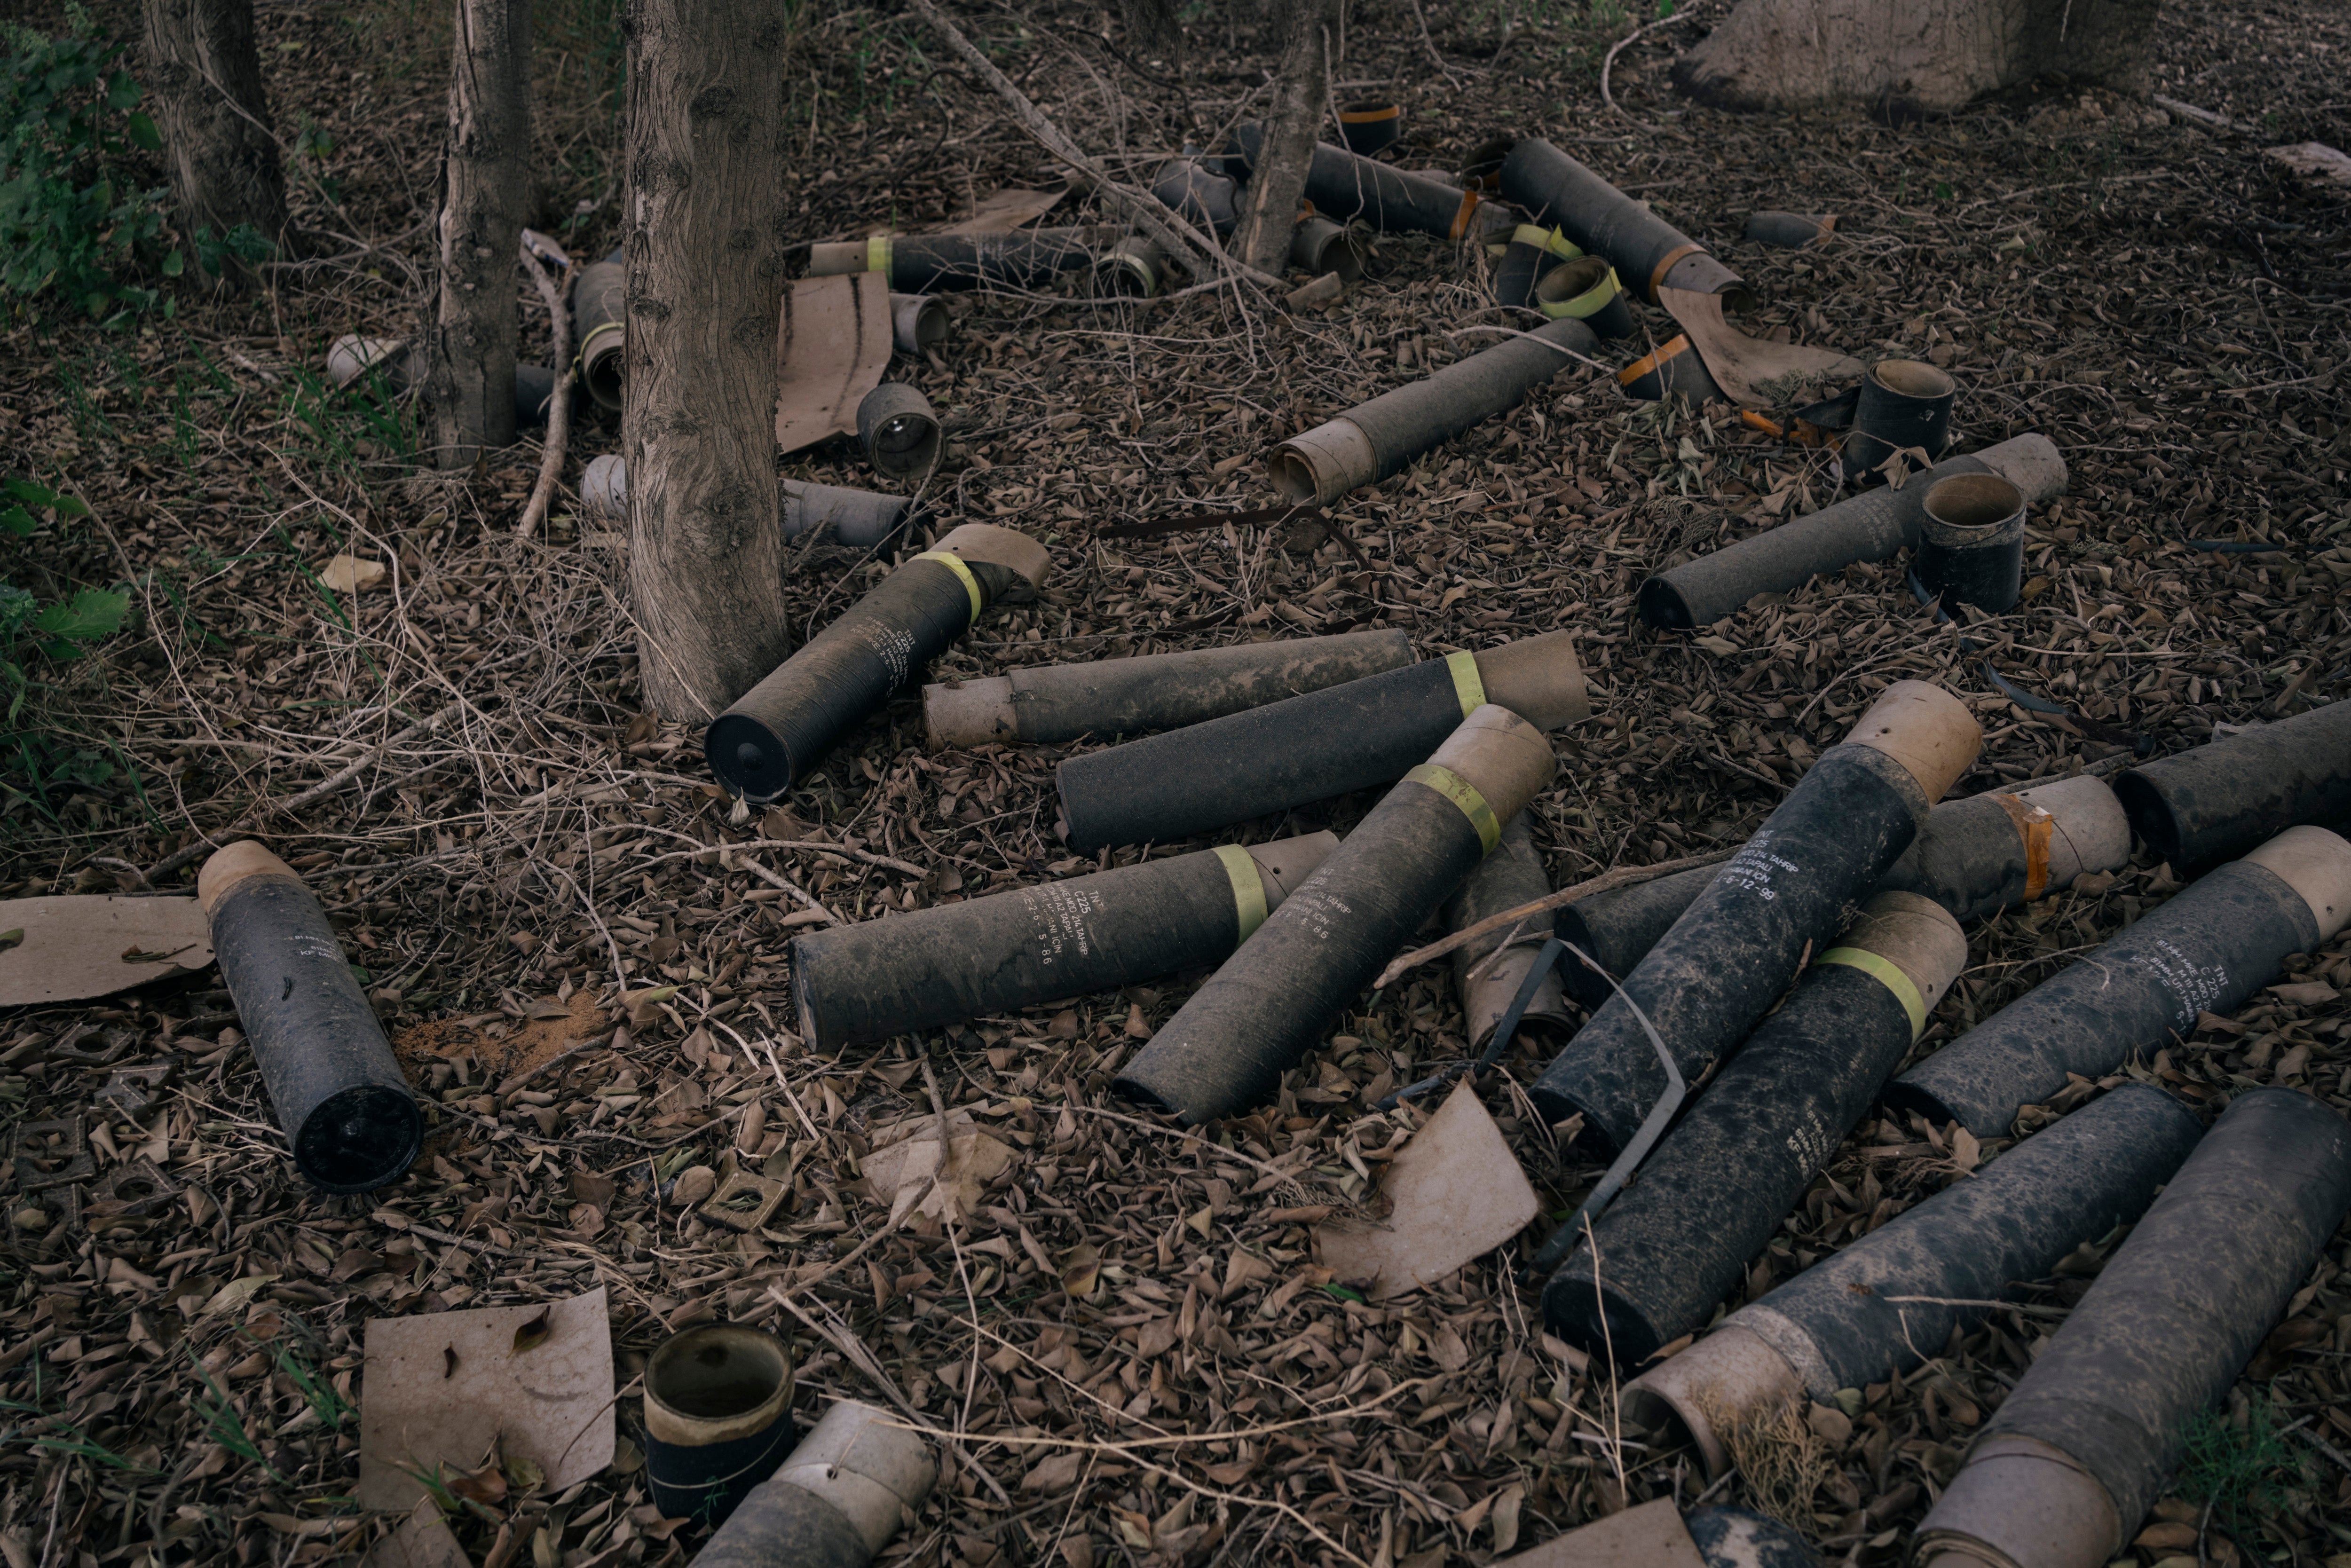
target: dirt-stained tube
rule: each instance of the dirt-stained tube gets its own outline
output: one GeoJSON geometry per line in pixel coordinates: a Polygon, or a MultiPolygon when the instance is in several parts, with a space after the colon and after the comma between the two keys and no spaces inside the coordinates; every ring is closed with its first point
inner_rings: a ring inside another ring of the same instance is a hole
{"type": "Polygon", "coordinates": [[[1086,853],[1112,844],[1176,841],[1213,829],[1396,779],[1420,762],[1480,704],[1494,702],[1548,731],[1578,722],[1590,712],[1572,632],[1556,632],[1477,653],[1458,653],[1064,760],[1057,779],[1067,842],[1086,853]]]}
{"type": "MultiPolygon", "coordinates": [[[[1421,232],[1457,241],[1475,234],[1479,195],[1426,174],[1403,171],[1329,143],[1316,143],[1303,194],[1319,214],[1341,223],[1359,219],[1381,232],[1421,232]]],[[[1225,160],[1228,169],[1252,170],[1263,132],[1256,122],[1244,122],[1233,131],[1225,160]]]]}
{"type": "Polygon", "coordinates": [[[684,1518],[702,1529],[719,1526],[791,1450],[799,1433],[790,1412],[794,1368],[787,1345],[774,1335],[737,1325],[707,1324],[677,1333],[656,1349],[644,1371],[645,1471],[652,1500],[665,1518],[684,1518]]]}
{"type": "Polygon", "coordinates": [[[1951,458],[1911,476],[1901,488],[1876,487],[1681,565],[1643,582],[1639,594],[1640,613],[1647,625],[1666,629],[1686,629],[1712,622],[1734,612],[1759,593],[1793,590],[1815,576],[1863,561],[1883,560],[1920,543],[1926,496],[1935,482],[1953,475],[1990,473],[2008,480],[2034,506],[2064,493],[2067,466],[2053,443],[2038,434],[2016,437],[1969,455],[1951,458]]]}
{"type": "Polygon", "coordinates": [[[1613,340],[1629,336],[1636,327],[1614,269],[1600,256],[1584,256],[1571,259],[1549,271],[1536,285],[1533,303],[1546,318],[1568,318],[1584,321],[1601,338],[1613,340]]]}
{"type": "Polygon", "coordinates": [[[1044,546],[1013,529],[967,523],[899,568],[718,717],[705,734],[705,759],[728,791],[759,804],[775,799],[811,770],[842,734],[862,721],[972,624],[987,603],[1018,584],[1040,585],[1050,565],[1044,546]]]}
{"type": "Polygon", "coordinates": [[[1740,279],[1695,241],[1545,140],[1532,139],[1520,142],[1504,162],[1500,174],[1502,195],[1528,212],[1534,223],[1556,225],[1585,252],[1604,256],[1641,297],[1656,304],[1662,286],[1724,296],[1727,308],[1739,311],[1752,304],[1752,297],[1740,279]]]}
{"type": "Polygon", "coordinates": [[[1155,298],[1164,287],[1168,259],[1157,245],[1141,236],[1127,236],[1103,251],[1094,263],[1094,285],[1097,295],[1140,299],[1155,298]]]}
{"type": "Polygon", "coordinates": [[[399,1179],[420,1154],[423,1115],[319,902],[292,869],[257,841],[243,841],[216,851],[202,865],[198,886],[217,963],[298,1168],[318,1188],[338,1194],[368,1192],[399,1179]]]}
{"type": "Polygon", "coordinates": [[[2136,833],[2158,858],[2187,873],[2235,856],[2290,826],[2328,822],[2351,815],[2351,703],[2341,701],[2137,766],[2118,776],[2114,786],[2136,833]]]}
{"type": "Polygon", "coordinates": [[[753,1490],[695,1558],[694,1568],[866,1568],[925,1502],[936,1478],[936,1461],[926,1440],[885,1412],[849,1399],[834,1403],[778,1471],[753,1490]]]}
{"type": "Polygon", "coordinates": [[[945,340],[950,329],[950,319],[945,305],[934,297],[894,292],[890,296],[894,349],[897,353],[918,357],[926,350],[945,340]]]}
{"type": "Polygon", "coordinates": [[[1887,359],[1873,367],[1861,383],[1854,422],[1840,451],[1845,473],[1854,476],[1874,471],[1898,449],[1922,448],[1929,463],[1940,458],[1949,448],[1950,418],[1957,390],[1952,378],[1939,367],[1921,361],[1887,359]]]}
{"type": "Polygon", "coordinates": [[[858,437],[868,459],[879,473],[896,481],[919,480],[935,467],[943,453],[943,429],[926,397],[917,389],[905,383],[882,382],[862,400],[857,412],[858,437]]]}
{"type": "Polygon", "coordinates": [[[1611,1153],[1623,1147],[1668,1085],[1656,1050],[1633,1012],[1636,1004],[1673,1051],[1685,1082],[1695,1082],[1713,1061],[1737,1044],[1795,977],[1807,949],[1824,948],[1926,823],[1931,806],[1976,759],[1982,732],[1964,704],[1937,685],[1905,680],[1887,687],[1841,744],[1829,749],[1629,975],[1530,1089],[1549,1124],[1582,1113],[1586,1140],[1611,1153]]]}
{"type": "Polygon", "coordinates": [[[1696,406],[1709,401],[1724,401],[1725,395],[1687,336],[1677,334],[1648,354],[1641,357],[1617,372],[1616,381],[1626,396],[1641,401],[1659,401],[1677,393],[1696,406]]]}
{"type": "Polygon", "coordinates": [[[1396,142],[1403,135],[1403,111],[1401,106],[1393,102],[1365,100],[1348,104],[1338,112],[1341,132],[1348,151],[1364,157],[1373,157],[1396,142]]]}
{"type": "MultiPolygon", "coordinates": [[[[868,549],[886,541],[908,523],[910,504],[909,497],[785,479],[780,482],[782,535],[791,539],[820,527],[831,526],[839,544],[868,549]]],[[[625,460],[617,455],[605,455],[590,460],[583,473],[579,492],[589,515],[602,521],[625,522],[627,515],[625,460]]]]}
{"type": "Polygon", "coordinates": [[[1930,1568],[2095,1568],[2122,1554],[2179,1460],[2189,1424],[2221,1400],[2312,1270],[2351,1204],[2351,1126],[2327,1104],[2294,1089],[2258,1088],[2232,1101],[1980,1431],[1964,1463],[1919,1525],[1913,1561],[1930,1568]]]}
{"type": "Polygon", "coordinates": [[[1968,604],[1995,615],[2013,609],[2021,595],[2027,507],[2022,492],[2006,479],[1988,474],[1956,476],[1935,482],[1927,496],[1916,570],[1923,586],[1949,605],[1968,604]]]}
{"type": "Polygon", "coordinates": [[[1781,248],[1801,248],[1834,233],[1837,221],[1836,214],[1805,214],[1776,211],[1761,211],[1750,214],[1743,234],[1746,241],[1781,248]]]}
{"type": "MultiPolygon", "coordinates": [[[[1465,1033],[1472,1051],[1483,1049],[1552,933],[1549,915],[1531,917],[1515,937],[1508,927],[1466,944],[1452,954],[1452,968],[1465,1014],[1465,1033]],[[1507,938],[1509,950],[1493,956],[1507,938]]],[[[1497,848],[1473,870],[1445,905],[1444,917],[1448,931],[1458,931],[1499,913],[1545,897],[1553,890],[1523,811],[1509,820],[1497,848]]],[[[1573,1020],[1555,965],[1546,971],[1524,1012],[1521,1030],[1529,1035],[1569,1029],[1573,1020]]]]}
{"type": "Polygon", "coordinates": [[[1967,960],[1967,944],[1958,924],[1943,907],[1913,894],[1878,894],[1743,1045],[1640,1166],[1638,1181],[1624,1190],[1545,1287],[1542,1308],[1549,1329],[1573,1344],[1635,1366],[1668,1342],[1703,1325],[1865,1113],[1926,1027],[1929,1013],[1967,960]]]}
{"type": "Polygon", "coordinates": [[[584,268],[572,288],[571,304],[575,365],[583,386],[599,407],[616,412],[622,407],[624,370],[626,276],[623,249],[616,247],[608,256],[584,268]]]}
{"type": "Polygon", "coordinates": [[[1002,676],[949,682],[923,688],[928,741],[935,747],[967,747],[992,742],[1055,745],[1091,736],[1102,738],[1178,729],[1413,664],[1409,636],[1398,628],[1313,638],[1266,642],[1080,664],[1022,667],[1002,676]]]}
{"type": "Polygon", "coordinates": [[[1294,230],[1289,258],[1290,264],[1317,277],[1336,272],[1343,283],[1351,285],[1361,281],[1364,274],[1363,246],[1348,229],[1322,216],[1308,216],[1301,219],[1294,230]]]}
{"type": "Polygon", "coordinates": [[[1285,500],[1329,504],[1353,490],[1394,476],[1421,455],[1483,422],[1517,407],[1530,393],[1598,349],[1598,339],[1584,322],[1563,318],[1468,356],[1421,380],[1381,395],[1278,445],[1270,460],[1271,481],[1285,500]]]}
{"type": "Polygon", "coordinates": [[[2172,1037],[2192,1034],[2200,1012],[2228,1013],[2276,977],[2287,956],[2318,947],[2351,920],[2351,844],[2326,830],[2303,825],[2207,874],[2105,943],[1948,1045],[1889,1086],[1886,1101],[1898,1110],[1959,1121],[1979,1137],[2006,1134],[2020,1107],[2043,1103],[2065,1086],[2071,1074],[2095,1080],[2121,1067],[2135,1051],[2153,1051],[2172,1037]]]}
{"type": "Polygon", "coordinates": [[[2137,1219],[2196,1145],[2203,1128],[2195,1114],[2161,1091],[2133,1082],[2118,1087],[2026,1139],[1962,1179],[1726,1318],[1711,1333],[1626,1385],[1620,1404],[1626,1420],[1649,1430],[1684,1429],[1717,1477],[1730,1464],[1722,1432],[1802,1397],[1828,1404],[1841,1389],[1863,1387],[1914,1368],[1946,1344],[1953,1329],[1971,1326],[2020,1282],[2045,1278],[2067,1254],[2137,1219]]]}
{"type": "Polygon", "coordinates": [[[1584,254],[1557,229],[1533,225],[1517,225],[1505,246],[1495,273],[1496,303],[1508,307],[1532,309],[1537,308],[1536,288],[1545,275],[1563,262],[1584,254]]]}
{"type": "Polygon", "coordinates": [[[1228,173],[1207,167],[1195,156],[1186,155],[1164,165],[1151,186],[1153,197],[1195,225],[1209,229],[1220,236],[1230,235],[1238,222],[1239,183],[1228,173]]]}
{"type": "Polygon", "coordinates": [[[1327,831],[1252,846],[1225,846],[800,936],[790,946],[793,985],[803,1036],[825,1049],[904,1034],[1224,962],[1338,846],[1338,838],[1327,831]]]}
{"type": "Polygon", "coordinates": [[[863,241],[821,243],[811,246],[809,277],[882,272],[893,292],[917,294],[973,288],[990,283],[1027,288],[1048,282],[1058,274],[1091,267],[1094,257],[1095,232],[1089,229],[1051,229],[982,235],[878,235],[863,241]]]}
{"type": "MultiPolygon", "coordinates": [[[[385,390],[396,396],[421,383],[424,373],[422,353],[404,340],[345,335],[330,343],[326,363],[329,379],[338,388],[347,387],[371,371],[380,377],[385,390]]],[[[548,366],[526,363],[517,364],[513,405],[519,428],[542,428],[548,422],[555,382],[554,373],[548,366]]]]}
{"type": "Polygon", "coordinates": [[[1124,1095],[1178,1114],[1191,1124],[1237,1113],[1272,1095],[1280,1077],[1319,1042],[1322,1030],[1499,840],[1501,825],[1549,784],[1556,766],[1548,737],[1519,716],[1489,703],[1480,706],[1384,798],[1354,831],[1128,1063],[1113,1086],[1124,1095]]]}

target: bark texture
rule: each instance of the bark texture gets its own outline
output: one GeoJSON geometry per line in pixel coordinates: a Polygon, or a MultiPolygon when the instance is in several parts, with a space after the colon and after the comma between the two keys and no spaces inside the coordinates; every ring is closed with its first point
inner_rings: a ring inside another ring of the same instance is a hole
{"type": "Polygon", "coordinates": [[[509,446],[517,434],[514,394],[519,314],[517,283],[520,239],[528,193],[531,15],[528,0],[457,0],[448,131],[443,163],[443,201],[440,221],[440,293],[430,337],[428,398],[434,411],[435,452],[444,469],[471,465],[483,449],[509,446]]]}
{"type": "Polygon", "coordinates": [[[785,154],[781,142],[787,0],[632,0],[627,16],[629,58],[626,366],[622,408],[631,526],[631,579],[643,690],[655,708],[683,719],[708,721],[770,673],[790,653],[776,465],[777,351],[789,234],[785,154]]]}
{"type": "Polygon", "coordinates": [[[1274,0],[1270,8],[1270,32],[1282,50],[1272,90],[1272,105],[1262,121],[1263,136],[1238,232],[1239,256],[1246,264],[1279,277],[1285,269],[1297,216],[1330,92],[1332,68],[1341,30],[1343,0],[1274,0]]]}
{"type": "Polygon", "coordinates": [[[2142,96],[2147,91],[2159,0],[2075,0],[2057,5],[2022,0],[1742,0],[1729,18],[1675,64],[1672,79],[1687,95],[1729,109],[1778,110],[1835,99],[1860,99],[1899,112],[1947,113],[1987,91],[2053,73],[2142,96]]]}
{"type": "MultiPolygon", "coordinates": [[[[268,123],[256,41],[252,0],[147,0],[143,5],[149,86],[153,89],[155,115],[171,166],[182,229],[192,242],[202,229],[223,238],[240,225],[247,225],[282,250],[289,224],[281,162],[268,123]]],[[[234,260],[224,263],[224,279],[235,285],[245,276],[234,260]]]]}

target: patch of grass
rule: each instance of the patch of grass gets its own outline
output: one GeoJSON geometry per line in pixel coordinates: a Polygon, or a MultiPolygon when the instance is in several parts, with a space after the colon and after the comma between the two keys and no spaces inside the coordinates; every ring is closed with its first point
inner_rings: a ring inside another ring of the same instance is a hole
{"type": "Polygon", "coordinates": [[[2252,1519],[2275,1511],[2283,1504],[2284,1490],[2305,1480],[2303,1456],[2289,1444],[2266,1397],[2249,1400],[2240,1414],[2220,1410],[2202,1412],[2188,1423],[2179,1470],[2179,1490],[2188,1500],[2209,1508],[2232,1536],[2241,1538],[2252,1519]]]}

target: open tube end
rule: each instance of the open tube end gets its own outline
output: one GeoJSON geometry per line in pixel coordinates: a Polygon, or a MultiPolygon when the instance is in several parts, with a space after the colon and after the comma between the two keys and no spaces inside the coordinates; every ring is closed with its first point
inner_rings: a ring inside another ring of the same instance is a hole
{"type": "Polygon", "coordinates": [[[1431,764],[1447,768],[1478,790],[1499,822],[1506,822],[1549,784],[1556,770],[1556,760],[1546,735],[1514,712],[1489,701],[1473,710],[1431,756],[1431,764]]]}
{"type": "Polygon", "coordinates": [[[1887,360],[1880,361],[1870,372],[1870,377],[1890,391],[1914,399],[1937,399],[1955,393],[1955,382],[1946,371],[1928,362],[1907,360],[1887,360]]]}
{"type": "Polygon", "coordinates": [[[2290,885],[2308,905],[2319,929],[2319,941],[2325,942],[2351,921],[2351,843],[2328,830],[2306,825],[2290,828],[2244,855],[2246,861],[2271,872],[2290,885]]]}
{"type": "Polygon", "coordinates": [[[1032,588],[1041,586],[1050,569],[1050,555],[1043,544],[1015,529],[987,524],[964,524],[950,531],[935,548],[965,559],[999,566],[1017,574],[1032,588]]]}
{"type": "Polygon", "coordinates": [[[257,841],[245,840],[227,845],[208,857],[199,871],[198,890],[199,901],[208,917],[218,901],[236,883],[255,875],[274,874],[291,878],[297,875],[286,862],[257,841]]]}
{"type": "Polygon", "coordinates": [[[1379,478],[1379,461],[1368,437],[1357,424],[1338,417],[1295,436],[1279,445],[1269,460],[1272,481],[1283,498],[1293,503],[1327,503],[1379,478]]]}
{"type": "Polygon", "coordinates": [[[1915,986],[1924,1009],[1930,1013],[1967,963],[1967,938],[1957,919],[1939,904],[1916,894],[1896,891],[1878,894],[1865,904],[1860,917],[1840,936],[1838,945],[1867,951],[1895,965],[1915,986]]]}
{"type": "Polygon", "coordinates": [[[2168,801],[2151,779],[2134,770],[2122,773],[2114,781],[2113,789],[2129,821],[2131,829],[2158,859],[2172,863],[2177,870],[2184,841],[2181,826],[2168,801]]]}
{"type": "Polygon", "coordinates": [[[1655,576],[1642,582],[1637,596],[1638,610],[1643,621],[1653,628],[1663,630],[1690,630],[1695,624],[1690,610],[1679,592],[1665,576],[1655,576]]]}
{"type": "Polygon", "coordinates": [[[1013,686],[1010,677],[987,677],[925,685],[922,693],[928,743],[935,750],[967,748],[992,742],[1019,739],[1018,714],[1013,702],[1013,686]]]}
{"type": "Polygon", "coordinates": [[[648,1435],[663,1443],[700,1448],[755,1437],[768,1430],[790,1407],[794,1367],[786,1343],[772,1334],[736,1325],[708,1324],[678,1333],[655,1350],[643,1374],[643,1414],[648,1435]]]}
{"type": "Polygon", "coordinates": [[[1473,654],[1488,700],[1506,708],[1547,732],[1582,722],[1591,714],[1586,682],[1575,652],[1573,632],[1562,630],[1520,640],[1473,654]]]}
{"type": "Polygon", "coordinates": [[[1789,1362],[1752,1331],[1734,1323],[1723,1326],[1626,1385],[1618,1398],[1623,1419],[1652,1430],[1679,1428],[1687,1434],[1708,1468],[1709,1479],[1721,1477],[1731,1464],[1723,1429],[1755,1420],[1805,1396],[1802,1382],[1789,1362]]]}
{"type": "Polygon", "coordinates": [[[1982,744],[1982,730],[1965,704],[1941,687],[1927,682],[1907,680],[1892,684],[1863,716],[1847,737],[1847,742],[1871,747],[1901,763],[1917,780],[1930,803],[1938,800],[1976,760],[1982,744]]]}
{"type": "Polygon", "coordinates": [[[2113,1497],[2079,1460],[2051,1444],[2016,1433],[1995,1433],[1979,1443],[1917,1528],[1915,1560],[1924,1563],[1952,1563],[1978,1568],[2099,1568],[2125,1545],[2124,1524],[2113,1497]]]}

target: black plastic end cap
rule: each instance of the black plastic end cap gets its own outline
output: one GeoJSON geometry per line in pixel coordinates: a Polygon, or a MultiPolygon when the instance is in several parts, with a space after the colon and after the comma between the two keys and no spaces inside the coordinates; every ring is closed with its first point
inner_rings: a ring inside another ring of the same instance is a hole
{"type": "Polygon", "coordinates": [[[293,1153],[298,1168],[316,1187],[331,1194],[363,1194],[401,1179],[420,1155],[424,1126],[422,1113],[413,1096],[404,1089],[368,1082],[343,1090],[318,1104],[305,1120],[294,1141],[293,1153]]]}
{"type": "Polygon", "coordinates": [[[715,775],[733,793],[761,805],[784,794],[795,781],[795,772],[788,746],[759,721],[739,713],[723,714],[705,734],[705,760],[715,775]]]}
{"type": "Polygon", "coordinates": [[[1695,623],[1687,606],[1678,592],[1666,577],[1656,576],[1645,580],[1638,591],[1638,610],[1644,622],[1654,628],[1663,630],[1690,630],[1695,623]]]}

